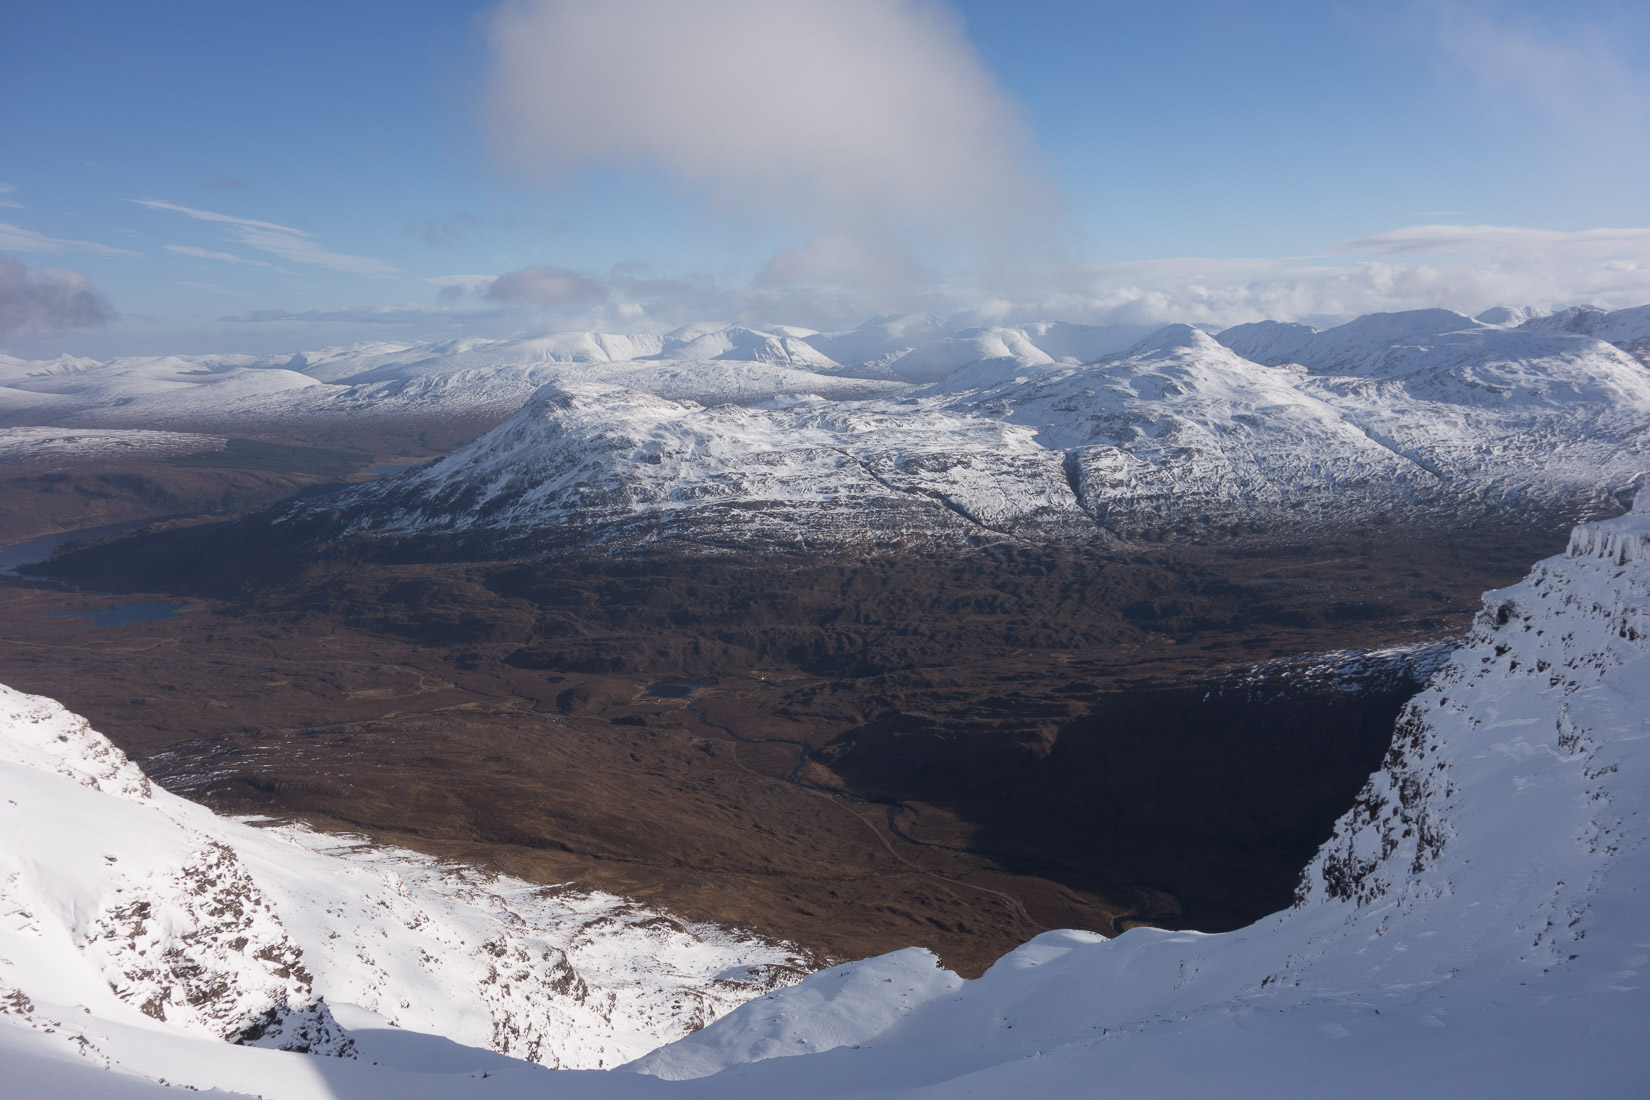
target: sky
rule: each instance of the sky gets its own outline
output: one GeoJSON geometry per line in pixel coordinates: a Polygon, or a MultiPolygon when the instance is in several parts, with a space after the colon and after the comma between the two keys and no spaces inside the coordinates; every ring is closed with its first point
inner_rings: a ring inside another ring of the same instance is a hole
{"type": "Polygon", "coordinates": [[[363,341],[498,336],[556,329],[660,331],[701,319],[848,329],[874,314],[922,309],[983,324],[1032,320],[1223,325],[1269,317],[1320,323],[1384,309],[1650,303],[1650,5],[1420,0],[1376,4],[939,0],[669,0],[245,4],[60,0],[0,8],[0,350],[23,356],[293,351],[363,341]]]}

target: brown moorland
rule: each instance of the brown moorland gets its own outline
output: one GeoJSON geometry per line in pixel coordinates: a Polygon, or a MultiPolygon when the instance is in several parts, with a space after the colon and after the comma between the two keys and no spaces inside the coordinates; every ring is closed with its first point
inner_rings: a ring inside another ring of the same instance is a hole
{"type": "Polygon", "coordinates": [[[1287,903],[1297,871],[1384,753],[1396,712],[1413,684],[1383,681],[1362,692],[1242,688],[1234,671],[1292,654],[1425,641],[1461,632],[1485,589],[1509,582],[1561,545],[1570,517],[1514,517],[1458,528],[1352,530],[1294,545],[1281,540],[1168,543],[1123,552],[1015,545],[868,555],[567,554],[531,561],[416,561],[367,541],[312,549],[285,543],[256,521],[179,526],[68,556],[57,569],[71,584],[183,602],[175,618],[108,628],[59,613],[120,602],[14,578],[0,586],[0,682],[58,698],[90,719],[164,784],[222,811],[293,817],[548,882],[579,881],[795,941],[824,958],[847,958],[921,943],[969,974],[1044,927],[1234,927],[1287,903]]]}

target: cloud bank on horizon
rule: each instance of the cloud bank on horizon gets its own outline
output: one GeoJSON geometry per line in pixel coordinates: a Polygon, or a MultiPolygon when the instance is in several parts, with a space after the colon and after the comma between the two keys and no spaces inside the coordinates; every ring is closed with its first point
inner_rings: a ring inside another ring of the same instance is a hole
{"type": "MultiPolygon", "coordinates": [[[[362,159],[313,174],[375,191],[352,208],[306,207],[248,184],[241,166],[224,161],[158,186],[137,175],[101,228],[75,210],[53,221],[41,204],[45,186],[0,184],[0,254],[11,253],[0,288],[7,346],[48,353],[61,348],[184,350],[190,341],[266,350],[395,335],[500,335],[546,327],[657,331],[703,319],[848,328],[872,315],[920,310],[985,323],[1056,319],[1098,323],[1227,325],[1266,318],[1322,323],[1368,312],[1442,306],[1473,313],[1497,304],[1552,308],[1587,302],[1614,309],[1650,301],[1650,217],[1603,229],[1581,199],[1563,207],[1562,229],[1492,221],[1480,212],[1369,214],[1368,195],[1346,176],[1346,212],[1328,239],[1277,246],[1302,255],[1254,255],[1212,241],[1208,255],[1093,262],[1101,250],[1074,228],[1081,209],[1117,225],[1166,212],[1101,205],[1058,163],[1078,137],[1049,96],[1084,86],[1045,66],[1046,87],[1030,84],[972,0],[607,0],[503,0],[476,13],[476,98],[466,124],[483,137],[500,181],[463,180],[491,196],[442,191],[439,206],[390,208],[421,185],[419,175],[383,171],[369,133],[352,135],[362,159]],[[617,242],[632,207],[664,194],[698,223],[660,245],[676,262],[617,242]],[[192,313],[164,319],[161,285],[195,297],[192,313]],[[106,336],[54,338],[116,322],[106,336]],[[74,309],[48,288],[89,294],[74,309]],[[182,188],[213,190],[203,209],[182,188]],[[545,207],[541,217],[498,196],[545,207]]],[[[1598,10],[1561,22],[1524,0],[1419,0],[1409,6],[1407,50],[1421,44],[1444,92],[1538,144],[1530,163],[1583,155],[1588,173],[1632,177],[1650,156],[1650,71],[1598,10]]],[[[1183,161],[1157,162],[1108,148],[1104,172],[1160,177],[1168,194],[1184,176],[1216,190],[1183,198],[1242,221],[1255,215],[1253,194],[1220,188],[1268,166],[1201,156],[1195,104],[1221,95],[1221,75],[1176,69],[1178,95],[1141,85],[1135,100],[1092,100],[1095,114],[1159,112],[1158,124],[1187,127],[1183,161]]],[[[1054,4],[1033,14],[1053,35],[1069,24],[1098,52],[1113,21],[1054,4]]],[[[374,73],[364,71],[336,125],[379,108],[374,73]]],[[[1512,187],[1469,159],[1465,198],[1512,187]]],[[[1382,126],[1397,108],[1376,106],[1349,127],[1382,126]]],[[[456,57],[449,14],[432,41],[456,57]]],[[[278,154],[307,162],[308,137],[278,154]]]]}

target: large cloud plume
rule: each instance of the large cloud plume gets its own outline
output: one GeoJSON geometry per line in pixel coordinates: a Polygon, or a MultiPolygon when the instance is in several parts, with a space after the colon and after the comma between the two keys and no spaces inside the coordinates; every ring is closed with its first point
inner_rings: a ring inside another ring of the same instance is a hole
{"type": "Polygon", "coordinates": [[[16,335],[36,335],[95,327],[106,323],[114,317],[108,302],[86,275],[66,268],[30,269],[13,257],[0,254],[0,341],[16,335]]]}
{"type": "Polygon", "coordinates": [[[704,188],[738,211],[799,223],[824,232],[869,236],[913,230],[934,237],[964,235],[971,245],[999,249],[1046,223],[1053,196],[1035,166],[1039,159],[1019,111],[980,63],[953,13],[931,0],[605,0],[510,0],[495,13],[491,27],[493,59],[484,117],[498,151],[513,167],[545,180],[590,165],[661,170],[694,187],[704,188]]]}

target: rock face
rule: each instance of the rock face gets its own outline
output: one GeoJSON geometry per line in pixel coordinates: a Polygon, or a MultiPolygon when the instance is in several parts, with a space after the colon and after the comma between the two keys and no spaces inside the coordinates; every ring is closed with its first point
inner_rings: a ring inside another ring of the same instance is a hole
{"type": "Polygon", "coordinates": [[[1348,523],[1461,520],[1486,508],[1598,514],[1645,469],[1650,436],[1650,372],[1624,350],[1583,334],[1490,325],[1438,310],[1367,317],[1321,334],[1303,326],[1246,326],[1215,338],[1187,326],[1170,326],[1118,353],[1081,367],[998,333],[957,337],[903,354],[947,366],[943,379],[903,397],[838,402],[807,394],[739,406],[702,404],[591,382],[552,383],[498,429],[435,463],[311,506],[338,510],[347,532],[457,538],[512,552],[576,543],[632,545],[663,540],[722,547],[768,542],[797,548],[872,545],[958,545],[987,540],[1212,538],[1278,528],[1296,535],[1348,523]]]}
{"type": "Polygon", "coordinates": [[[333,1004],[374,1013],[379,1023],[429,1032],[550,1066],[611,1066],[713,1020],[745,999],[799,977],[801,961],[785,948],[711,926],[690,924],[612,896],[534,885],[439,863],[412,853],[285,826],[260,828],[217,818],[201,807],[157,789],[105,739],[52,701],[0,688],[0,817],[6,842],[0,858],[0,1014],[43,1031],[77,1031],[96,1049],[84,1017],[285,1050],[354,1058],[357,1044],[333,1015],[333,1004]]]}
{"type": "MultiPolygon", "coordinates": [[[[1536,1093],[1568,1087],[1600,1095],[1631,1092],[1643,1063],[1633,1037],[1650,1021],[1641,908],[1650,880],[1650,802],[1643,779],[1650,767],[1650,501],[1626,516],[1577,528],[1565,554],[1538,564],[1523,583],[1489,594],[1472,634],[1406,709],[1385,762],[1303,875],[1295,907],[1240,931],[1207,937],[1135,928],[1112,942],[1091,934],[1058,931],[1036,938],[974,982],[958,981],[916,950],[820,972],[796,987],[750,1003],[711,1028],[642,1059],[634,1068],[669,1078],[697,1077],[749,1062],[843,1047],[831,1063],[847,1091],[897,1054],[912,1086],[1077,1096],[1087,1082],[1169,1081],[1169,1095],[1203,1094],[1218,1080],[1243,1080],[1260,1095],[1335,1082],[1337,1094],[1382,1095],[1402,1086],[1426,1095],[1488,1095],[1514,1081],[1536,1093]]],[[[776,1067],[765,1080],[775,1086],[789,1075],[776,1067]]]]}

